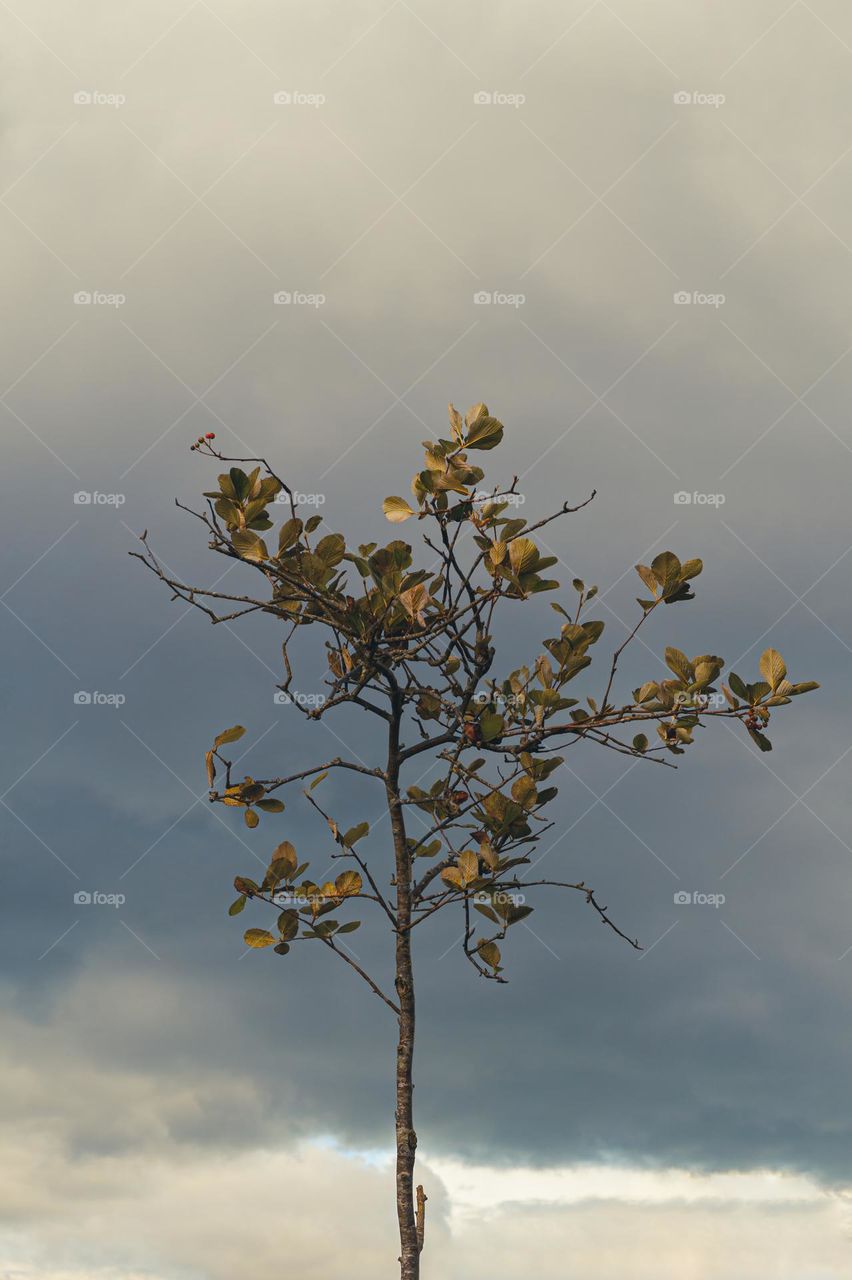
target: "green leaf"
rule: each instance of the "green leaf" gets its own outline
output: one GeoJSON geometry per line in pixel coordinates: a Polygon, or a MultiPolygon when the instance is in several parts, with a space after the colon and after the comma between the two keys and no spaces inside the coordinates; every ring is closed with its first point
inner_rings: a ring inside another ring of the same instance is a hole
{"type": "Polygon", "coordinates": [[[679,558],[669,551],[663,551],[652,562],[651,568],[654,576],[665,593],[671,591],[680,580],[682,568],[679,558]]]}
{"type": "Polygon", "coordinates": [[[732,671],[729,676],[729,684],[732,691],[737,697],[746,702],[750,701],[747,687],[740,677],[732,671]]]}
{"type": "Polygon", "coordinates": [[[279,554],[283,551],[288,549],[298,541],[302,531],[303,527],[302,521],[297,518],[289,518],[281,527],[279,534],[279,554]]]}
{"type": "Polygon", "coordinates": [[[298,935],[299,927],[299,919],[298,915],[295,911],[287,910],[279,914],[277,925],[282,942],[288,942],[298,935]]]}
{"type": "Polygon", "coordinates": [[[342,924],[338,930],[338,934],[347,934],[355,931],[360,927],[361,922],[356,920],[342,924]]]}
{"type": "Polygon", "coordinates": [[[285,807],[284,803],[277,799],[271,798],[256,800],[256,807],[266,812],[275,813],[279,813],[284,811],[285,807]]]}
{"type": "Polygon", "coordinates": [[[499,924],[499,918],[493,910],[492,908],[483,903],[474,902],[474,908],[493,923],[499,924]]]}
{"type": "Polygon", "coordinates": [[[442,846],[440,838],[431,842],[427,845],[417,849],[415,857],[432,857],[439,852],[442,846]]]}
{"type": "Polygon", "coordinates": [[[228,910],[229,916],[235,916],[241,913],[245,906],[247,899],[247,895],[240,895],[231,905],[228,910]]]}
{"type": "Polygon", "coordinates": [[[496,972],[500,968],[501,953],[499,948],[496,943],[489,941],[483,941],[478,944],[477,948],[480,958],[496,972]]]}
{"type": "Polygon", "coordinates": [[[647,735],[640,733],[635,736],[633,740],[633,748],[643,754],[646,751],[649,745],[647,735]]]}
{"type": "Polygon", "coordinates": [[[485,742],[490,742],[497,738],[502,734],[504,727],[504,721],[501,715],[494,713],[485,713],[480,718],[479,723],[482,737],[485,742]]]}
{"type": "Polygon", "coordinates": [[[370,828],[368,822],[364,821],[349,829],[342,838],[342,843],[347,846],[352,846],[369,833],[370,828]]]}
{"type": "MultiPolygon", "coordinates": [[[[294,847],[290,841],[283,841],[277,846],[273,852],[270,866],[270,870],[277,867],[277,864],[281,864],[282,868],[287,868],[287,875],[293,875],[296,871],[298,864],[298,857],[294,847]]],[[[287,878],[285,875],[280,878],[287,878]]]]}
{"type": "Polygon", "coordinates": [[[309,790],[314,790],[328,775],[328,771],[326,770],[313,779],[309,786],[309,790]]]}
{"type": "Polygon", "coordinates": [[[234,496],[238,501],[242,502],[249,496],[250,484],[247,475],[239,468],[234,467],[230,469],[229,476],[234,496]]]}
{"type": "Polygon", "coordinates": [[[254,533],[247,531],[238,531],[233,532],[231,539],[235,551],[244,559],[254,563],[259,563],[269,559],[269,553],[264,541],[254,533]]]}
{"type": "Polygon", "coordinates": [[[665,655],[665,661],[670,670],[687,684],[692,683],[694,676],[692,665],[684,653],[671,646],[666,648],[665,655]]]}
{"type": "Polygon", "coordinates": [[[256,828],[259,823],[258,815],[251,809],[247,808],[244,813],[244,818],[246,826],[252,829],[256,828]]]}

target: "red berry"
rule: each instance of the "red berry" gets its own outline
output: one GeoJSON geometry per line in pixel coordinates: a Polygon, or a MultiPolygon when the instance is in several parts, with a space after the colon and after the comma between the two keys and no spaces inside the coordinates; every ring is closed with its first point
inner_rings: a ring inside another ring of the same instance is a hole
{"type": "Polygon", "coordinates": [[[207,439],[214,439],[215,437],[215,433],[211,432],[207,433],[205,437],[207,439]]]}

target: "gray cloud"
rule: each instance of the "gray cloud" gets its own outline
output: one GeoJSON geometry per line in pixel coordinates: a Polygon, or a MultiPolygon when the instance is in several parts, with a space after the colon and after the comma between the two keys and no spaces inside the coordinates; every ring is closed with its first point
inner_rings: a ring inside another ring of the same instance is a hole
{"type": "MultiPolygon", "coordinates": [[[[422,439],[443,429],[445,402],[485,399],[509,426],[499,468],[518,475],[530,510],[600,490],[594,505],[552,533],[565,581],[575,572],[607,589],[600,611],[616,644],[634,607],[630,565],[666,545],[707,562],[695,603],[671,614],[624,669],[625,687],[653,674],[665,644],[720,652],[753,669],[768,632],[796,674],[825,686],[782,719],[772,757],[759,758],[720,727],[674,777],[593,754],[563,773],[553,863],[596,884],[622,923],[650,947],[641,961],[601,932],[578,903],[547,903],[512,945],[511,987],[486,991],[451,954],[452,921],[421,939],[420,1112],[433,1149],[504,1163],[609,1159],[709,1169],[787,1167],[848,1181],[848,832],[849,480],[849,163],[846,134],[850,16],[838,3],[673,6],[541,4],[522,22],[511,7],[387,6],[217,3],[129,8],[111,25],[84,3],[5,14],[10,53],[2,95],[6,304],[14,317],[0,359],[8,485],[3,561],[4,718],[13,748],[2,817],[9,858],[2,942],[10,1005],[33,1098],[52,1068],[79,1082],[54,1124],[74,1150],[121,1157],[196,1144],[235,1149],[332,1130],[353,1144],[385,1143],[390,1030],[383,1009],[330,959],[240,957],[239,929],[223,917],[230,880],[284,832],[322,862],[321,832],[299,805],[252,835],[207,811],[199,755],[212,733],[237,719],[251,727],[247,764],[336,754],[341,745],[271,702],[281,638],[262,625],[210,630],[167,600],[125,554],[142,528],[177,571],[200,580],[220,571],[172,499],[190,500],[211,478],[187,446],[202,429],[274,458],[301,491],[324,495],[323,516],[358,540],[384,535],[380,498],[408,483],[422,439]],[[126,893],[121,910],[76,908],[77,888],[126,893]],[[726,893],[720,910],[675,905],[676,890],[726,893]],[[74,705],[78,689],[123,695],[122,707],[74,705]],[[79,291],[125,294],[124,305],[74,304],[79,291]],[[277,290],[326,295],[322,305],[273,303],[277,290]],[[326,95],[322,106],[273,103],[278,91],[326,95]],[[525,296],[520,306],[473,303],[476,290],[525,296]],[[74,104],[77,93],[125,95],[124,105],[74,104]],[[679,492],[724,495],[724,505],[673,503],[679,492]],[[522,105],[474,103],[481,92],[526,95],[522,105]],[[75,492],[122,495],[123,503],[74,504],[75,492]],[[675,93],[725,96],[724,104],[674,102],[675,93]],[[116,1100],[108,1126],[98,1114],[103,1088],[116,1100]]],[[[502,633],[507,665],[530,650],[549,627],[547,608],[502,633]]],[[[359,819],[376,803],[335,782],[328,800],[359,819]]],[[[357,950],[382,969],[383,939],[362,929],[357,950]]],[[[334,729],[361,754],[364,731],[344,718],[334,729]]],[[[320,678],[307,645],[305,688],[320,678]]]]}

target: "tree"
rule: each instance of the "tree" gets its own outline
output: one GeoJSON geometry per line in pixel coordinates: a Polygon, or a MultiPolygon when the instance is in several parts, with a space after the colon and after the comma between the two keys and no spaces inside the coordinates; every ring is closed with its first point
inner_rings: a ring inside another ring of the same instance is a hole
{"type": "Polygon", "coordinates": [[[425,521],[429,567],[415,567],[412,547],[401,540],[350,547],[338,531],[317,535],[323,517],[302,518],[295,492],[262,458],[226,458],[208,433],[191,448],[229,465],[197,517],[217,554],[243,562],[258,584],[258,594],[237,595],[182,583],[165,569],[142,534],[143,553],[134,553],[173,593],[218,623],[261,612],[284,626],[282,694],[293,689],[293,638],[307,627],[321,628],[328,658],[327,694],[318,706],[295,705],[314,722],[345,704],[382,723],[387,749],[375,767],[338,757],[286,776],[236,779],[225,750],[246,732],[239,724],[220,733],[205,756],[211,802],[242,810],[248,828],[285,808],[277,793],[301,781],[306,800],[327,824],[340,875],[318,885],[289,840],[277,844],[261,881],[237,875],[230,915],[239,915],[250,900],[278,912],[272,928],[252,927],[243,935],[246,945],[286,956],[296,943],[317,942],[358,974],[396,1019],[396,1194],[402,1280],[419,1277],[427,1197],[414,1183],[416,1137],[412,1107],[415,1007],[412,934],[444,910],[462,913],[464,956],[482,978],[504,983],[503,946],[509,929],[534,910],[518,894],[548,889],[578,893],[605,925],[638,950],[587,884],[532,876],[532,849],[551,825],[544,813],[558,792],[552,782],[567,750],[584,742],[669,767],[711,718],[739,720],[761,752],[772,749],[765,732],[773,710],[818,685],[790,682],[780,653],[770,648],[760,657],[760,678],[749,684],[734,673],[716,690],[725,661],[710,652],[690,658],[674,647],[664,650],[670,678],[647,680],[624,701],[613,694],[619,658],[655,612],[690,599],[703,562],[666,551],[636,568],[644,589],[638,619],[605,667],[600,696],[568,696],[567,690],[590,665],[605,624],[587,616],[598,589],[575,578],[572,610],[554,602],[559,628],[529,665],[494,676],[496,613],[516,609],[560,584],[543,576],[557,558],[541,554],[533,535],[552,521],[581,509],[596,495],[530,523],[514,514],[518,484],[482,491],[483,472],[467,455],[497,448],[505,427],[479,403],[463,417],[450,405],[450,436],[425,444],[425,466],[412,480],[413,507],[403,497],[387,497],[382,507],[389,522],[425,521]],[[316,788],[333,769],[354,772],[382,790],[390,824],[391,866],[382,867],[378,851],[362,852],[370,832],[367,821],[345,828],[317,799],[316,788]],[[359,964],[343,940],[361,921],[339,918],[356,902],[374,910],[394,941],[394,993],[384,990],[359,964]],[[420,777],[428,760],[437,776],[427,790],[404,781],[412,764],[420,777]],[[271,506],[283,501],[290,511],[270,546],[271,506]]]}

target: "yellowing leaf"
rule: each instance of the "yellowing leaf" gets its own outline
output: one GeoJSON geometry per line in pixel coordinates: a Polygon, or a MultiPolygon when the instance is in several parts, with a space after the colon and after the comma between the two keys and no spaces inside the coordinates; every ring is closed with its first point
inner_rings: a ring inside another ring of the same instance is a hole
{"type": "Polygon", "coordinates": [[[530,538],[520,537],[513,540],[509,545],[509,558],[512,570],[518,576],[531,571],[537,563],[539,558],[539,552],[530,538]]]}
{"type": "Polygon", "coordinates": [[[414,514],[413,510],[403,498],[396,496],[392,496],[385,499],[383,503],[383,512],[388,520],[395,523],[399,523],[404,521],[414,514]]]}
{"type": "Polygon", "coordinates": [[[246,826],[252,829],[258,826],[259,820],[258,815],[251,809],[246,809],[244,816],[246,826]]]}
{"type": "Polygon", "coordinates": [[[478,858],[476,853],[470,850],[462,852],[459,856],[458,865],[463,888],[466,886],[478,877],[478,858]]]}
{"type": "Polygon", "coordinates": [[[773,690],[777,688],[785,678],[787,671],[786,666],[779,652],[769,647],[762,655],[759,664],[760,672],[773,690]]]}
{"type": "Polygon", "coordinates": [[[269,559],[269,553],[265,543],[258,535],[250,531],[234,531],[231,540],[234,548],[242,558],[255,563],[259,563],[269,559]]]}
{"type": "Polygon", "coordinates": [[[244,935],[244,942],[250,947],[260,949],[271,945],[275,945],[276,941],[275,937],[267,930],[257,928],[253,928],[246,931],[244,935]]]}
{"type": "Polygon", "coordinates": [[[465,423],[469,431],[475,424],[488,415],[488,411],[487,406],[481,402],[469,408],[465,416],[465,423]]]}
{"type": "Polygon", "coordinates": [[[419,625],[423,625],[425,621],[425,615],[424,610],[431,600],[427,587],[421,583],[399,594],[399,599],[409,617],[419,625]]]}
{"type": "Polygon", "coordinates": [[[242,737],[246,731],[242,725],[237,725],[224,731],[217,736],[214,741],[214,750],[222,746],[236,741],[242,737]]]}
{"type": "Polygon", "coordinates": [[[483,961],[496,971],[500,967],[501,955],[500,950],[496,943],[488,941],[489,942],[480,942],[477,948],[479,955],[483,961]]]}
{"type": "Polygon", "coordinates": [[[481,450],[490,450],[497,446],[502,440],[504,429],[503,424],[486,413],[482,416],[469,428],[465,443],[466,447],[481,450]]]}
{"type": "Polygon", "coordinates": [[[345,897],[357,895],[361,892],[363,885],[362,876],[357,872],[352,870],[348,870],[343,872],[337,877],[333,888],[339,896],[345,897]]]}

